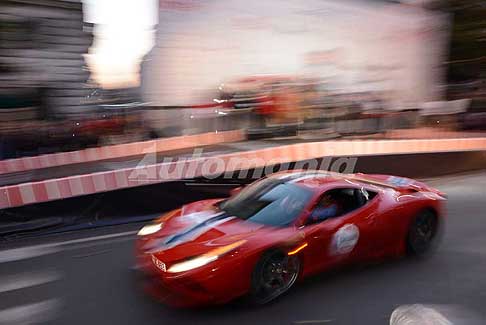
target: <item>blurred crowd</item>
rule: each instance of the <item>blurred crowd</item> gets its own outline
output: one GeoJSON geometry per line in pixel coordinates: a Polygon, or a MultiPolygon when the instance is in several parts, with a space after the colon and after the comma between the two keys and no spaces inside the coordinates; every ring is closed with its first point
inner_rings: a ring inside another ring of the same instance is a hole
{"type": "Polygon", "coordinates": [[[376,93],[369,92],[363,93],[339,93],[330,91],[326,83],[314,79],[290,77],[268,76],[258,76],[243,79],[236,83],[221,85],[220,90],[220,101],[228,107],[236,109],[252,109],[256,115],[261,117],[261,127],[289,125],[301,125],[305,122],[309,123],[313,120],[352,119],[360,117],[362,113],[381,112],[385,109],[384,104],[376,93]]]}
{"type": "Polygon", "coordinates": [[[0,110],[1,159],[5,159],[115,144],[165,137],[240,129],[246,130],[249,139],[284,137],[306,137],[324,139],[342,136],[382,135],[390,130],[431,126],[453,130],[484,129],[486,125],[479,101],[462,100],[427,103],[415,106],[391,107],[386,103],[386,92],[349,92],[332,90],[327,83],[317,79],[270,75],[249,77],[223,84],[215,90],[212,103],[188,107],[156,107],[139,103],[136,95],[124,98],[117,92],[95,91],[89,95],[93,107],[83,113],[66,115],[53,114],[42,96],[50,90],[43,89],[33,92],[18,93],[17,97],[3,95],[0,110]]]}

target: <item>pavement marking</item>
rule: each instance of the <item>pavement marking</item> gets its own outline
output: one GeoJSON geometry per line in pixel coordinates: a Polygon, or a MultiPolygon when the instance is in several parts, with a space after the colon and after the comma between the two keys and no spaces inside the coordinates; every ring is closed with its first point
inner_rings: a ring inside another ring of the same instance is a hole
{"type": "Polygon", "coordinates": [[[28,247],[12,249],[0,251],[0,263],[12,262],[27,259],[38,257],[51,254],[57,253],[60,249],[55,247],[51,247],[31,246],[33,247],[28,247]]]}
{"type": "Polygon", "coordinates": [[[0,311],[0,325],[9,325],[14,324],[18,325],[41,324],[50,321],[56,317],[61,308],[61,301],[58,299],[51,299],[43,301],[37,303],[22,305],[6,309],[0,311]]]}
{"type": "Polygon", "coordinates": [[[10,262],[33,258],[45,255],[53,254],[63,250],[66,246],[110,239],[114,239],[127,236],[131,236],[137,233],[139,231],[129,231],[127,232],[117,233],[113,234],[90,237],[71,240],[60,242],[24,247],[0,251],[0,263],[10,262]]]}
{"type": "Polygon", "coordinates": [[[130,231],[119,233],[90,237],[71,240],[55,243],[41,245],[39,246],[54,247],[65,246],[70,245],[89,242],[102,240],[109,239],[117,238],[121,237],[134,235],[138,233],[138,230],[134,231],[130,231]]]}
{"type": "Polygon", "coordinates": [[[45,271],[41,273],[28,273],[12,275],[3,277],[2,282],[0,284],[0,293],[3,293],[27,288],[49,283],[57,281],[61,279],[62,277],[60,273],[55,271],[45,271]]]}

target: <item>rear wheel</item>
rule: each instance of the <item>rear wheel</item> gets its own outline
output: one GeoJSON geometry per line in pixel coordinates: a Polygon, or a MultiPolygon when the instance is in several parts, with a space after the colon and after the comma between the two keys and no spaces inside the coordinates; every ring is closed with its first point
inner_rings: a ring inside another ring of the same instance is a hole
{"type": "Polygon", "coordinates": [[[252,282],[251,301],[256,304],[263,304],[267,303],[281,295],[290,289],[296,281],[300,272],[301,263],[297,256],[288,256],[285,252],[274,250],[263,254],[259,262],[258,262],[252,275],[252,282]]]}
{"type": "Polygon", "coordinates": [[[436,238],[438,226],[438,221],[436,215],[432,211],[428,210],[424,210],[417,215],[410,226],[407,238],[407,248],[410,255],[420,256],[424,255],[431,250],[436,238]]]}

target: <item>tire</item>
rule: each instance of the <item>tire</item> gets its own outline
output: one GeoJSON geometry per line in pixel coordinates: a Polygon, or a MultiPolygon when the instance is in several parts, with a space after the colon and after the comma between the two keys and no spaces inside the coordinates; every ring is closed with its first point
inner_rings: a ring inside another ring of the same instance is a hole
{"type": "Polygon", "coordinates": [[[407,236],[407,253],[410,255],[419,257],[427,255],[432,251],[437,241],[438,229],[438,220],[436,214],[430,210],[423,210],[413,220],[409,228],[407,236]]]}
{"type": "Polygon", "coordinates": [[[294,285],[300,273],[301,267],[300,259],[296,255],[290,256],[279,250],[272,250],[264,253],[256,265],[252,274],[251,285],[250,300],[253,304],[262,305],[272,301],[286,292],[294,285]]]}

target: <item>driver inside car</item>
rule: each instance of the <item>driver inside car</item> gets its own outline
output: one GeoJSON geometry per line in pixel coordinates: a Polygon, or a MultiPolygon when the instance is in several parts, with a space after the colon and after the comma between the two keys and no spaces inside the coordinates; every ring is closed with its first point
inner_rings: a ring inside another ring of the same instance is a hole
{"type": "Polygon", "coordinates": [[[329,194],[325,194],[319,202],[313,212],[311,216],[311,222],[317,222],[321,221],[338,216],[338,213],[340,209],[338,204],[336,200],[329,194]]]}

